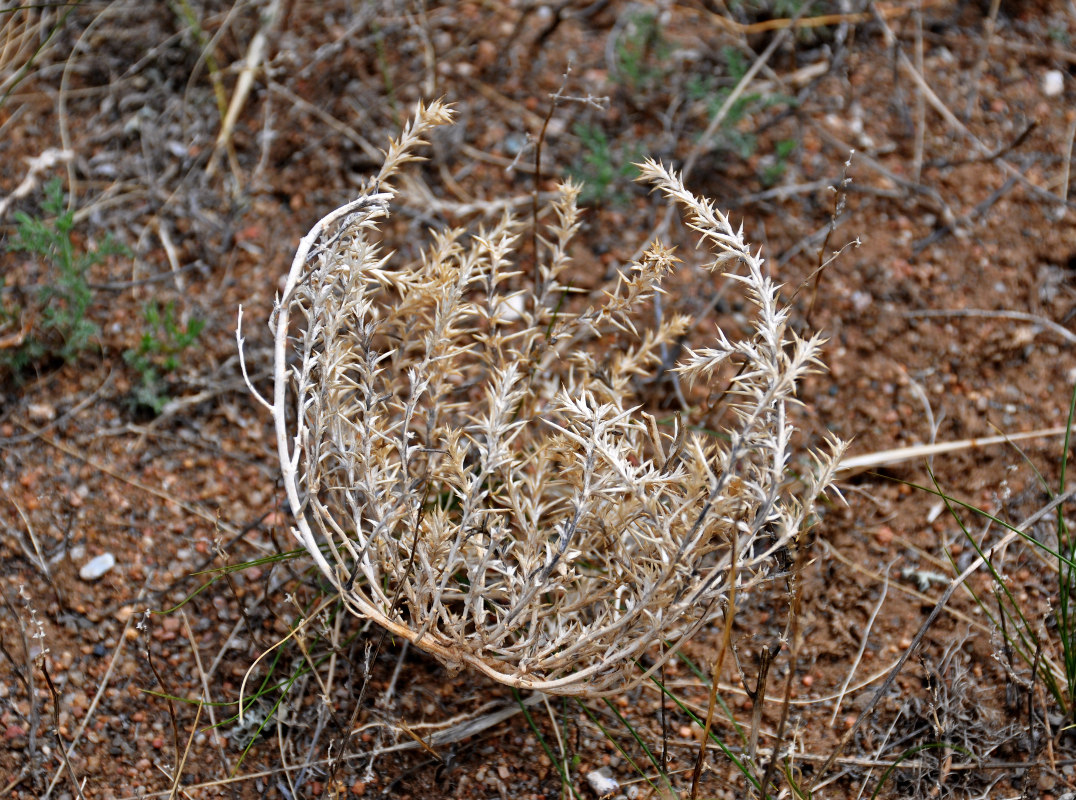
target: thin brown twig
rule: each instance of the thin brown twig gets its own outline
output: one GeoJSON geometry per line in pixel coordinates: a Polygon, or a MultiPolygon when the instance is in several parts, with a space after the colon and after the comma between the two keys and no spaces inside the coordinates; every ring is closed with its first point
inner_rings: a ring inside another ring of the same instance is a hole
{"type": "Polygon", "coordinates": [[[268,88],[273,92],[279,94],[304,112],[316,117],[326,124],[335,131],[357,145],[370,159],[377,160],[382,157],[381,151],[351,126],[341,121],[316,105],[298,95],[288,87],[275,81],[269,81],[268,88]]]}
{"type": "Polygon", "coordinates": [[[144,633],[146,637],[144,652],[147,662],[167,702],[173,737],[173,742],[175,757],[175,764],[179,764],[181,756],[178,716],[176,711],[172,693],[164,681],[153,660],[149,638],[149,626],[147,623],[144,633]]]}
{"type": "Polygon", "coordinates": [[[67,749],[60,733],[60,722],[59,717],[60,697],[48,671],[45,657],[42,657],[40,667],[43,674],[51,696],[54,733],[64,766],[68,774],[74,792],[80,800],[84,800],[82,788],[68,757],[67,749]]]}
{"type": "Polygon", "coordinates": [[[714,663],[707,712],[691,782],[691,800],[696,800],[716,705],[721,673],[725,655],[730,650],[732,626],[736,611],[736,565],[737,533],[734,529],[730,536],[731,553],[729,587],[723,632],[720,647],[714,663]]]}
{"type": "MultiPolygon", "coordinates": [[[[737,667],[741,673],[741,680],[752,704],[751,711],[751,727],[746,754],[746,761],[752,765],[756,763],[758,740],[762,725],[762,716],[765,709],[765,703],[761,700],[765,696],[771,667],[775,658],[782,648],[782,644],[779,640],[772,645],[763,647],[760,652],[758,672],[754,689],[750,689],[747,684],[746,675],[740,666],[737,657],[737,667]]],[[[734,646],[732,655],[737,656],[737,650],[734,646]]],[[[767,786],[765,780],[762,785],[767,786]]]]}
{"type": "Polygon", "coordinates": [[[805,317],[809,323],[812,319],[823,274],[826,267],[832,261],[825,258],[825,252],[831,238],[845,210],[847,202],[847,193],[846,188],[851,180],[848,176],[854,154],[850,152],[843,166],[841,179],[832,190],[834,194],[832,208],[829,221],[824,238],[818,248],[816,268],[795,291],[794,296],[807,284],[813,280],[813,287],[810,301],[805,317]]]}
{"type": "Polygon", "coordinates": [[[1071,122],[1068,129],[1066,137],[1067,146],[1064,153],[1063,160],[1063,166],[1060,184],[1060,194],[1067,205],[1070,192],[1070,173],[1074,143],[1076,143],[1076,117],[1071,122]]]}
{"type": "Polygon", "coordinates": [[[789,660],[780,715],[771,756],[761,782],[762,798],[766,797],[767,788],[773,779],[790,712],[793,680],[796,674],[796,666],[803,638],[800,621],[802,612],[801,604],[802,600],[802,574],[809,561],[809,548],[806,543],[807,533],[803,532],[799,544],[796,561],[789,578],[790,586],[789,615],[786,636],[790,644],[789,651],[789,660]]]}
{"type": "MultiPolygon", "coordinates": [[[[997,15],[1000,7],[1000,0],[991,0],[989,10],[984,20],[984,29],[980,41],[980,50],[969,81],[969,91],[964,113],[964,118],[969,119],[973,116],[978,99],[980,82],[987,60],[990,47],[995,35],[997,15]]],[[[921,64],[919,68],[922,73],[921,64]]]]}
{"type": "MultiPolygon", "coordinates": [[[[858,691],[884,678],[896,663],[896,658],[890,663],[881,667],[873,674],[862,679],[855,685],[851,687],[851,691],[858,691]]],[[[837,691],[826,695],[794,699],[789,702],[794,706],[815,706],[835,701],[838,697],[837,691]]],[[[735,683],[722,682],[720,689],[722,693],[745,697],[751,697],[742,680],[735,683]]],[[[684,698],[680,701],[702,719],[706,710],[704,705],[692,702],[689,698],[684,698]]],[[[685,680],[683,681],[671,681],[666,684],[667,688],[698,688],[698,680],[685,680]]],[[[765,702],[783,702],[783,696],[778,694],[760,697],[765,702]]],[[[660,692],[660,688],[653,684],[649,684],[653,691],[660,692]]],[[[934,598],[926,598],[932,602],[934,598]]]]}
{"type": "Polygon", "coordinates": [[[1007,143],[990,152],[963,156],[958,158],[944,158],[932,159],[927,165],[941,169],[972,164],[987,163],[1003,158],[1021,146],[1038,127],[1039,123],[1037,120],[1031,120],[1017,136],[1007,143]]]}
{"type": "MultiPolygon", "coordinates": [[[[178,612],[182,621],[192,653],[196,669],[201,683],[204,696],[199,704],[199,711],[203,708],[207,709],[211,728],[213,732],[211,736],[214,742],[223,767],[226,774],[230,774],[232,770],[220,739],[216,734],[217,726],[213,702],[213,696],[209,683],[209,679],[204,670],[196,638],[191,628],[188,617],[181,608],[178,612]]],[[[129,625],[133,615],[128,620],[129,625]]],[[[197,728],[197,719],[194,727],[197,728]]]]}
{"type": "Polygon", "coordinates": [[[534,174],[533,187],[531,197],[531,214],[532,218],[531,233],[531,248],[533,257],[532,278],[536,296],[542,296],[544,288],[540,286],[541,278],[540,266],[541,262],[538,247],[539,194],[541,190],[542,176],[542,154],[549,124],[563,95],[571,70],[570,62],[563,76],[561,84],[557,91],[550,97],[550,104],[542,123],[535,147],[534,174]]]}
{"type": "MultiPolygon", "coordinates": [[[[136,616],[132,614],[128,616],[123,630],[120,635],[107,667],[103,675],[99,680],[98,688],[70,743],[67,751],[68,757],[73,754],[86,728],[94,716],[96,709],[110,684],[112,675],[119,660],[120,655],[127,643],[127,633],[134,622],[136,616]]],[[[57,768],[44,795],[42,800],[49,800],[62,774],[62,766],[57,768]]],[[[146,583],[153,577],[152,569],[146,583]]]]}
{"type": "MultiPolygon", "coordinates": [[[[716,13],[711,12],[711,18],[729,31],[741,36],[747,36],[775,30],[806,29],[824,27],[832,27],[844,24],[859,24],[868,22],[873,18],[869,12],[858,12],[826,14],[803,18],[798,14],[793,17],[765,20],[755,23],[745,24],[716,13]]],[[[889,4],[881,7],[878,12],[887,18],[899,18],[913,10],[902,4],[889,4]]],[[[944,0],[927,0],[922,6],[929,7],[940,4],[944,0]]]]}
{"type": "Polygon", "coordinates": [[[186,744],[181,756],[177,762],[173,778],[170,797],[174,799],[179,792],[182,773],[188,759],[195,735],[198,729],[198,725],[204,706],[203,702],[197,702],[196,712],[186,744]]]}
{"type": "Polygon", "coordinates": [[[951,224],[947,223],[937,227],[928,235],[914,242],[912,246],[912,255],[917,255],[928,247],[957,232],[961,229],[966,229],[976,221],[984,217],[987,213],[998,201],[1012,190],[1018,182],[1016,178],[1010,177],[1004,184],[968,212],[957,219],[951,224]]]}
{"type": "Polygon", "coordinates": [[[34,658],[22,616],[18,613],[6,593],[0,593],[6,607],[17,622],[23,651],[24,664],[20,665],[6,648],[0,635],[0,651],[11,664],[16,677],[23,685],[29,703],[27,739],[28,764],[32,768],[37,757],[37,733],[40,722],[40,710],[37,690],[34,679],[34,658]]]}
{"type": "MultiPolygon", "coordinates": [[[[926,103],[922,91],[917,91],[915,101],[915,134],[912,164],[912,181],[920,183],[923,163],[926,128],[926,103]]],[[[924,56],[922,14],[921,3],[917,3],[913,16],[915,31],[915,60],[916,68],[922,73],[924,69],[924,56]]]]}

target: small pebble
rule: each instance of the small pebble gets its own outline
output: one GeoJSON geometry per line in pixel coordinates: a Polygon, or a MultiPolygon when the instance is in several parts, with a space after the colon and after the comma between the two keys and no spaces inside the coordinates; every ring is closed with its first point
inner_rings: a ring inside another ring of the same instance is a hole
{"type": "Polygon", "coordinates": [[[617,793],[620,787],[616,779],[599,770],[595,770],[586,774],[586,779],[594,792],[599,797],[608,797],[617,793]]]}
{"type": "Polygon", "coordinates": [[[1049,70],[1043,75],[1042,82],[1042,92],[1047,97],[1055,97],[1062,93],[1064,86],[1064,77],[1062,72],[1058,70],[1049,70]]]}
{"type": "Polygon", "coordinates": [[[113,568],[116,562],[115,557],[110,553],[104,553],[92,559],[82,566],[79,572],[79,577],[85,581],[92,581],[97,580],[113,568]]]}
{"type": "Polygon", "coordinates": [[[49,404],[41,403],[33,403],[28,405],[27,410],[27,415],[31,421],[37,424],[41,424],[53,421],[57,415],[55,408],[49,404]]]}

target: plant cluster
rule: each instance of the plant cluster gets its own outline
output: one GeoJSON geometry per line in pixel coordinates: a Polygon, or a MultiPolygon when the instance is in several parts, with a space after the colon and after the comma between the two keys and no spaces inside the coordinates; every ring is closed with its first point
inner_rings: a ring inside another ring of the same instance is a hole
{"type": "Polygon", "coordinates": [[[157,302],[153,301],[146,306],[144,313],[146,326],[138,347],[124,351],[124,360],[139,374],[140,382],[131,395],[134,403],[152,410],[156,414],[160,414],[170,398],[167,376],[178,369],[182,353],[193,345],[206,324],[201,318],[192,318],[182,327],[177,320],[174,303],[169,303],[162,308],[157,302]]]}
{"type": "Polygon", "coordinates": [[[450,122],[452,112],[439,101],[423,109],[389,148],[381,171],[364,194],[324,218],[302,239],[270,323],[275,340],[273,399],[256,396],[273,414],[283,481],[296,522],[294,533],[350,610],[423,648],[450,666],[470,666],[508,685],[551,693],[595,696],[613,693],[646,679],[695,632],[719,615],[731,586],[746,588],[771,576],[779,553],[796,548],[817,496],[830,485],[842,445],[834,440],[827,454],[812,453],[814,472],[789,479],[793,429],[789,414],[799,379],[818,367],[819,337],[796,336],[760,259],[724,215],[686,189],[675,173],[650,160],[640,165],[641,178],[684,209],[690,225],[714,253],[710,269],[726,269],[739,281],[754,310],[751,335],[737,340],[720,333],[710,347],[688,351],[674,369],[688,384],[725,376],[726,430],[721,437],[695,431],[692,414],[664,424],[641,408],[638,381],[661,368],[660,348],[675,344],[691,327],[685,316],[665,316],[646,326],[642,312],[676,262],[671,250],[656,242],[590,308],[565,303],[570,243],[580,224],[579,186],[568,181],[551,204],[551,222],[538,236],[533,270],[520,269],[523,222],[508,213],[489,228],[437,230],[418,259],[397,259],[378,242],[396,190],[391,182],[434,126],[450,122]],[[637,665],[657,645],[645,670],[637,665]]]}
{"type": "Polygon", "coordinates": [[[43,279],[34,304],[24,308],[5,297],[0,304],[0,325],[7,330],[2,358],[4,365],[16,374],[32,364],[56,358],[70,363],[87,348],[98,327],[86,317],[95,293],[89,283],[89,269],[114,255],[129,255],[126,247],[107,236],[97,242],[93,249],[81,250],[72,239],[75,212],[73,208],[65,209],[62,185],[58,178],[46,183],[41,218],[20,211],[15,213],[17,225],[16,234],[7,245],[7,250],[33,253],[43,261],[43,279]]]}
{"type": "Polygon", "coordinates": [[[627,159],[623,158],[623,150],[618,144],[614,146],[600,126],[580,123],[574,130],[580,141],[582,150],[579,160],[569,171],[571,176],[579,182],[582,188],[578,200],[584,204],[593,204],[608,200],[616,204],[623,204],[628,198],[627,189],[631,181],[638,176],[638,169],[631,161],[631,157],[639,158],[635,152],[627,159]]]}
{"type": "MultiPolygon", "coordinates": [[[[744,130],[743,122],[763,110],[776,106],[795,106],[795,98],[775,92],[764,94],[748,91],[733,102],[719,128],[714,145],[730,152],[745,160],[751,158],[758,150],[758,138],[753,125],[744,130]]],[[[687,98],[704,104],[708,118],[713,118],[725,104],[735,87],[741,82],[749,67],[741,53],[733,47],[723,47],[721,53],[728,84],[723,86],[711,75],[695,75],[687,81],[685,88],[687,98]]],[[[774,144],[774,164],[763,170],[760,178],[765,185],[771,185],[779,180],[784,170],[784,163],[796,146],[795,139],[779,139],[774,144]]]]}
{"type": "Polygon", "coordinates": [[[613,44],[615,73],[632,91],[640,91],[657,84],[665,77],[667,68],[665,63],[672,50],[671,45],[663,36],[657,13],[632,13],[613,44]]]}

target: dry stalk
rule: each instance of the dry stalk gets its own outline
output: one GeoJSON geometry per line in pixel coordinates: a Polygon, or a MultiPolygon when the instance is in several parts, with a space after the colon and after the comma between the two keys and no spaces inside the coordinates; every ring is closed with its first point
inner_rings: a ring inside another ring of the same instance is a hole
{"type": "Polygon", "coordinates": [[[270,323],[275,342],[273,401],[254,394],[273,414],[283,482],[295,520],[294,534],[350,609],[455,667],[468,666],[510,686],[556,694],[598,696],[619,692],[648,678],[694,633],[717,617],[734,581],[741,590],[767,578],[777,550],[794,545],[818,495],[830,485],[844,445],[834,440],[802,481],[788,480],[793,429],[788,413],[800,378],[819,367],[820,336],[802,339],[792,331],[761,261],[725,216],[684,188],[681,176],[650,160],[640,166],[642,178],[683,209],[690,225],[714,254],[710,269],[727,269],[755,310],[750,333],[740,341],[719,333],[712,347],[688,351],[675,370],[689,385],[741,367],[726,395],[729,421],[723,439],[692,432],[690,415],[667,431],[640,408],[635,380],[659,367],[661,346],[674,344],[690,325],[685,317],[667,315],[654,327],[645,326],[639,314],[678,260],[662,244],[653,243],[592,308],[569,312],[560,306],[568,291],[569,245],[579,226],[578,185],[566,182],[550,205],[552,222],[540,232],[535,274],[518,268],[522,221],[509,211],[489,228],[439,230],[418,259],[397,258],[380,248],[379,233],[397,193],[393,180],[432,128],[451,121],[451,110],[438,101],[419,112],[387,151],[384,166],[360,197],[326,216],[302,239],[270,323]],[[635,667],[636,659],[662,640],[670,642],[645,673],[635,667]]]}

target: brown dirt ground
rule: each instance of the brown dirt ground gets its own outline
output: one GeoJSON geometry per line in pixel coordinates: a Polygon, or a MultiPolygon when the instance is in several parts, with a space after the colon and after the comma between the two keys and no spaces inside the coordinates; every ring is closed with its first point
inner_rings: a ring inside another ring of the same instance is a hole
{"type": "MultiPolygon", "coordinates": [[[[435,140],[431,160],[414,172],[446,207],[420,199],[396,223],[403,240],[429,223],[468,222],[456,204],[530,195],[533,149],[505,169],[539,129],[570,62],[565,94],[608,97],[604,109],[566,100],[554,110],[543,147],[542,189],[572,168],[601,184],[599,168],[583,161],[603,131],[611,167],[576,250],[579,286],[593,286],[644,243],[659,218],[654,201],[616,172],[624,161],[649,154],[677,165],[698,150],[689,185],[741,219],[794,306],[794,325],[825,330],[828,371],[804,386],[801,427],[810,440],[826,429],[852,442],[851,454],[1065,425],[1076,368],[1072,355],[1076,236],[1067,180],[1073,135],[1076,8],[1062,1],[982,3],[815,4],[804,17],[827,23],[785,37],[715,138],[695,148],[711,113],[778,32],[793,3],[556,3],[284,2],[227,155],[207,174],[221,119],[213,80],[228,103],[264,3],[191,2],[197,29],[171,5],[117,1],[50,10],[0,11],[3,78],[37,57],[0,105],[0,198],[23,180],[26,158],[65,145],[75,159],[53,171],[76,196],[78,244],[109,231],[135,253],[93,268],[95,343],[72,364],[46,363],[2,384],[0,542],[0,798],[168,797],[180,759],[179,797],[556,798],[567,790],[522,714],[459,741],[419,748],[431,731],[515,702],[507,690],[402,648],[352,619],[320,617],[305,642],[315,658],[336,640],[335,659],[296,679],[275,718],[240,762],[245,733],[231,719],[245,674],[317,599],[318,585],[302,558],[243,569],[197,593],[207,570],[292,549],[268,420],[242,387],[236,360],[235,311],[243,303],[254,379],[264,383],[269,344],[263,325],[298,238],[323,214],[349,198],[418,100],[443,95],[457,105],[461,123],[435,140]],[[173,402],[159,418],[131,402],[139,377],[121,357],[140,340],[150,299],[207,324],[166,387],[173,402]],[[118,564],[97,581],[79,579],[81,564],[108,551],[118,564]],[[919,314],[970,309],[1023,313],[1027,318],[919,314]],[[919,66],[942,116],[900,61],[919,66]],[[1052,70],[1063,79],[1059,95],[1043,90],[1052,70]],[[818,263],[844,248],[817,278],[818,263]],[[56,737],[71,751],[64,767],[56,737]]],[[[840,484],[847,504],[825,504],[800,588],[799,639],[776,655],[765,699],[751,700],[762,651],[780,642],[789,610],[783,581],[745,598],[734,632],[743,683],[730,662],[721,691],[739,725],[772,747],[787,683],[792,694],[782,740],[787,779],[821,797],[869,797],[888,765],[905,756],[880,791],[883,797],[1057,797],[1076,786],[1076,747],[1061,727],[1072,722],[966,593],[959,592],[832,766],[822,764],[917,632],[946,585],[933,579],[973,555],[964,534],[934,496],[907,485],[931,483],[923,459],[850,476],[840,484]]],[[[578,795],[593,796],[582,775],[604,766],[630,797],[657,796],[630,762],[649,768],[644,741],[686,798],[700,731],[651,685],[585,708],[553,699],[530,710],[552,752],[564,745],[578,795]]],[[[1012,523],[1027,518],[1048,500],[1034,470],[1057,487],[1063,444],[1057,436],[936,456],[932,465],[939,487],[1012,523]]],[[[1045,646],[1040,658],[1058,659],[1056,573],[1019,542],[993,558],[1045,646]]],[[[50,272],[27,254],[3,253],[4,345],[40,319],[34,298],[50,272]]],[[[707,325],[737,326],[735,307],[688,257],[665,302],[691,310],[716,297],[707,325]]],[[[724,753],[710,749],[700,797],[747,797],[750,788],[724,753]]],[[[667,669],[665,683],[689,707],[704,711],[708,691],[685,663],[667,669]]],[[[252,667],[253,684],[300,674],[301,651],[274,650],[252,667]]],[[[708,671],[721,633],[701,634],[686,655],[708,671]]],[[[1002,534],[969,514],[969,530],[988,546],[1002,534]]],[[[719,713],[715,730],[739,753],[741,738],[719,713]]],[[[990,581],[979,573],[970,582],[995,613],[990,581]]],[[[40,188],[13,207],[35,214],[40,188]]],[[[14,235],[12,214],[0,220],[0,238],[14,235]]],[[[671,402],[667,382],[653,402],[671,402]]],[[[690,241],[676,222],[669,237],[690,241]]]]}

